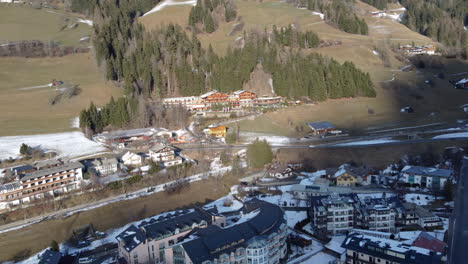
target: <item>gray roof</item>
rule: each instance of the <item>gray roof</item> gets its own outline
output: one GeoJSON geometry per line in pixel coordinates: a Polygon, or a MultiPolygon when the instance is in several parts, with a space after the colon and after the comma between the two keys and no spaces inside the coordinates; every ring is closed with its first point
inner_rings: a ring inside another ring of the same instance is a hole
{"type": "Polygon", "coordinates": [[[115,158],[107,158],[103,159],[97,159],[92,162],[92,164],[96,166],[103,165],[114,164],[118,164],[118,160],[115,158]]]}
{"type": "Polygon", "coordinates": [[[334,125],[329,122],[325,121],[321,121],[317,122],[310,122],[306,124],[311,128],[315,130],[330,129],[334,129],[335,127],[334,125]]]}
{"type": "Polygon", "coordinates": [[[18,174],[22,174],[25,171],[32,170],[36,169],[31,165],[27,164],[26,165],[22,165],[14,167],[10,169],[10,172],[12,175],[16,173],[18,174]]]}
{"type": "Polygon", "coordinates": [[[41,256],[39,263],[40,264],[57,264],[59,263],[62,256],[60,252],[47,249],[41,256]]]}
{"type": "Polygon", "coordinates": [[[49,160],[39,161],[35,163],[34,164],[35,167],[41,169],[39,168],[54,166],[60,165],[63,163],[59,160],[53,159],[55,160],[49,160]]]}
{"type": "Polygon", "coordinates": [[[5,192],[9,192],[20,188],[21,186],[19,182],[10,182],[12,183],[8,183],[1,185],[0,186],[0,193],[5,192]]]}
{"type": "Polygon", "coordinates": [[[162,131],[166,131],[166,130],[159,128],[139,128],[137,129],[126,130],[110,131],[112,132],[98,134],[97,137],[101,137],[109,140],[119,138],[124,138],[128,137],[128,138],[132,137],[141,136],[150,136],[154,135],[154,134],[162,131]]]}
{"type": "Polygon", "coordinates": [[[147,239],[158,239],[167,235],[172,235],[175,231],[177,229],[191,228],[193,223],[199,224],[202,221],[206,221],[208,224],[211,220],[211,215],[209,212],[199,208],[188,210],[181,210],[164,214],[150,219],[150,220],[141,222],[138,226],[132,225],[116,237],[118,241],[123,241],[125,245],[124,247],[129,253],[140,244],[147,239]]]}
{"type": "Polygon", "coordinates": [[[159,144],[155,144],[153,147],[152,146],[150,150],[154,152],[158,152],[167,147],[173,150],[175,149],[171,146],[163,144],[157,143],[159,144]]]}
{"type": "Polygon", "coordinates": [[[407,166],[401,171],[404,173],[427,176],[443,177],[447,177],[451,176],[452,172],[451,170],[445,169],[439,169],[430,167],[414,166],[407,166]]]}
{"type": "Polygon", "coordinates": [[[234,251],[240,247],[244,247],[251,241],[256,238],[266,236],[278,231],[279,227],[286,222],[283,211],[279,206],[266,202],[255,199],[245,203],[246,210],[251,211],[259,210],[258,214],[249,220],[239,224],[235,224],[227,228],[212,228],[209,230],[200,229],[189,236],[198,236],[198,238],[189,240],[181,244],[193,263],[202,263],[208,260],[212,260],[219,257],[223,253],[229,253],[234,251]]]}
{"type": "Polygon", "coordinates": [[[79,162],[69,162],[71,163],[66,163],[61,166],[54,167],[46,169],[40,170],[30,173],[25,174],[25,175],[20,178],[20,181],[25,181],[36,178],[53,174],[58,173],[65,171],[72,170],[85,167],[79,162]]]}

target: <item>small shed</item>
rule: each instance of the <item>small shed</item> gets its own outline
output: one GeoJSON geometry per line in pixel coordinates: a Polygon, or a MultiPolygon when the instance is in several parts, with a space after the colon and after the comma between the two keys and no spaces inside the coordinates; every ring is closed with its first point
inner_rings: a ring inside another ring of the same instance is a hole
{"type": "Polygon", "coordinates": [[[311,122],[306,124],[312,129],[312,130],[315,135],[323,134],[330,131],[335,130],[336,128],[334,125],[329,122],[325,121],[320,121],[318,122],[311,122]]]}

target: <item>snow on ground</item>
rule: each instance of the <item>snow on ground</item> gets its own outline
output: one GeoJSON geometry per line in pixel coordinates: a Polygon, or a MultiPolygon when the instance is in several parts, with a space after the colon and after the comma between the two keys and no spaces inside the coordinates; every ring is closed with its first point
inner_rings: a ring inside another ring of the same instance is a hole
{"type": "Polygon", "coordinates": [[[82,23],[86,24],[90,26],[93,26],[93,21],[84,19],[80,19],[76,20],[80,23],[82,23]]]}
{"type": "MultiPolygon", "coordinates": [[[[302,247],[294,245],[291,245],[291,249],[292,253],[289,258],[288,264],[300,264],[321,252],[324,249],[323,244],[318,241],[306,235],[298,233],[294,231],[289,231],[293,234],[297,236],[303,237],[303,238],[308,240],[312,240],[312,244],[310,246],[302,247]]],[[[328,264],[327,262],[321,263],[323,262],[309,262],[307,263],[328,264]]]]}
{"type": "Polygon", "coordinates": [[[285,214],[287,218],[287,223],[289,227],[294,228],[295,225],[299,222],[307,218],[307,213],[304,211],[285,211],[285,214]]]}
{"type": "Polygon", "coordinates": [[[228,195],[208,204],[207,204],[203,207],[206,209],[213,208],[215,205],[219,213],[224,213],[229,212],[236,211],[242,208],[243,206],[242,202],[239,201],[230,195],[228,195]],[[232,204],[225,206],[225,204],[229,204],[230,203],[232,204]]]}
{"type": "Polygon", "coordinates": [[[324,14],[322,13],[317,12],[313,11],[312,13],[315,15],[318,15],[322,21],[323,19],[324,21],[324,14]]]}
{"type": "Polygon", "coordinates": [[[86,138],[83,133],[79,132],[63,132],[65,133],[45,134],[32,135],[10,136],[0,137],[0,159],[7,159],[10,157],[19,157],[19,149],[22,143],[24,143],[34,148],[39,148],[45,151],[53,151],[57,152],[59,157],[74,157],[87,155],[107,151],[105,147],[93,141],[86,138]]]}
{"type": "MultiPolygon", "coordinates": [[[[379,198],[383,198],[384,194],[383,192],[379,192],[381,193],[358,193],[357,195],[359,199],[360,199],[363,203],[366,198],[374,199],[379,198]]],[[[385,193],[385,198],[386,197],[396,196],[394,195],[396,194],[391,193],[385,193]]]]}
{"type": "Polygon", "coordinates": [[[303,228],[303,230],[304,230],[312,234],[314,234],[314,232],[313,227],[311,223],[306,224],[303,228]]]}
{"type": "Polygon", "coordinates": [[[461,133],[452,133],[440,135],[433,137],[433,139],[441,139],[458,138],[468,138],[468,132],[463,132],[461,133]]]}
{"type": "Polygon", "coordinates": [[[20,88],[17,89],[19,90],[30,90],[43,88],[52,87],[52,83],[50,83],[48,84],[35,86],[20,88]]]}
{"type": "Polygon", "coordinates": [[[435,200],[434,196],[430,195],[413,193],[408,193],[407,195],[406,193],[404,199],[408,202],[414,203],[422,206],[427,205],[431,203],[435,200]]]}
{"type": "Polygon", "coordinates": [[[241,132],[240,135],[241,140],[248,143],[252,142],[256,139],[258,138],[260,140],[265,140],[269,143],[273,145],[289,144],[290,143],[295,142],[299,142],[298,140],[293,138],[264,133],[245,132],[241,132]]]}
{"type": "Polygon", "coordinates": [[[169,6],[184,5],[190,5],[195,6],[197,2],[196,0],[181,1],[179,2],[171,0],[167,0],[162,2],[161,2],[148,12],[143,15],[144,16],[157,12],[169,6]]]}
{"type": "Polygon", "coordinates": [[[306,185],[310,184],[314,184],[315,179],[327,174],[325,170],[321,170],[311,173],[305,172],[301,172],[300,174],[308,178],[302,180],[300,183],[301,184],[306,185]]]}
{"type": "Polygon", "coordinates": [[[322,264],[335,263],[333,262],[337,260],[337,258],[323,252],[318,252],[318,253],[314,255],[310,258],[302,262],[304,264],[322,264]]]}
{"type": "Polygon", "coordinates": [[[398,142],[400,141],[386,138],[381,138],[383,139],[376,139],[372,140],[360,141],[351,142],[335,144],[335,146],[353,146],[370,145],[386,144],[391,143],[398,142]]]}
{"type": "Polygon", "coordinates": [[[381,54],[375,50],[373,50],[373,54],[377,56],[378,56],[381,54]]]}

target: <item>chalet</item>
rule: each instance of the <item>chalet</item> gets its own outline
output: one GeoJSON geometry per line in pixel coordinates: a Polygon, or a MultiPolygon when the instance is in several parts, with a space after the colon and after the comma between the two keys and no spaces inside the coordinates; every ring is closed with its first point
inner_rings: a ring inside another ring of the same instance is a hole
{"type": "Polygon", "coordinates": [[[405,207],[405,212],[403,216],[405,224],[417,224],[423,228],[432,227],[440,227],[444,225],[440,217],[437,216],[432,213],[424,208],[416,204],[412,203],[403,203],[404,209],[405,207]]]}
{"type": "Polygon", "coordinates": [[[336,184],[337,186],[350,187],[355,187],[359,180],[359,176],[350,170],[341,170],[335,174],[336,178],[336,184]]]}
{"type": "Polygon", "coordinates": [[[215,103],[227,103],[229,95],[218,91],[217,90],[213,90],[200,96],[200,98],[206,103],[210,103],[208,104],[215,103]]]}
{"type": "Polygon", "coordinates": [[[117,172],[119,168],[119,163],[117,159],[115,158],[106,158],[102,159],[97,159],[92,162],[92,167],[94,171],[98,174],[102,176],[107,175],[109,175],[117,172]]]}
{"type": "Polygon", "coordinates": [[[234,92],[233,95],[240,100],[247,100],[245,99],[251,100],[256,98],[257,97],[255,93],[243,90],[239,90],[234,92]]]}
{"type": "Polygon", "coordinates": [[[292,168],[286,164],[278,163],[273,163],[267,170],[267,175],[272,178],[281,179],[285,179],[293,177],[294,175],[292,168]]]}
{"type": "Polygon", "coordinates": [[[161,144],[158,144],[154,146],[149,150],[149,155],[151,159],[155,162],[161,163],[164,167],[168,167],[177,165],[182,164],[183,161],[181,157],[177,156],[175,152],[175,148],[174,148],[170,146],[161,144]]]}
{"type": "Polygon", "coordinates": [[[143,161],[143,157],[141,155],[128,151],[123,155],[121,159],[124,165],[129,166],[138,166],[142,165],[143,161]]]}
{"type": "Polygon", "coordinates": [[[321,121],[317,122],[310,122],[306,124],[311,128],[313,133],[316,135],[318,135],[326,133],[332,131],[336,129],[334,125],[329,122],[324,121],[321,121]]]}
{"type": "Polygon", "coordinates": [[[226,126],[222,125],[211,125],[206,129],[204,131],[207,135],[211,136],[211,135],[217,138],[224,138],[226,135],[228,129],[226,126]]]}

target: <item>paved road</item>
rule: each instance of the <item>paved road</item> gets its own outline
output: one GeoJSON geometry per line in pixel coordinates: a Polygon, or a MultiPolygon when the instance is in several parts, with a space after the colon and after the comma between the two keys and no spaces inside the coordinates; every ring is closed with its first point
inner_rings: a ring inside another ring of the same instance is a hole
{"type": "Polygon", "coordinates": [[[468,159],[464,158],[460,174],[460,178],[457,189],[456,194],[455,207],[450,221],[449,232],[450,236],[449,241],[449,264],[466,264],[468,261],[468,252],[467,248],[468,242],[468,191],[465,190],[465,184],[468,183],[468,159]]]}

